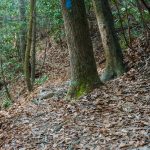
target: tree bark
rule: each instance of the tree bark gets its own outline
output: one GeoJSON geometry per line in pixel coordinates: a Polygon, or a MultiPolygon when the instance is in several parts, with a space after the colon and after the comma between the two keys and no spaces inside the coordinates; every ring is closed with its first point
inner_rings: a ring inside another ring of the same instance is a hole
{"type": "Polygon", "coordinates": [[[112,15],[108,0],[93,0],[94,10],[95,8],[96,17],[98,22],[98,26],[100,31],[101,37],[106,59],[106,63],[105,70],[101,77],[102,82],[103,81],[106,81],[118,76],[122,75],[125,71],[123,61],[123,57],[121,48],[115,32],[113,16],[112,15]]]}
{"type": "Polygon", "coordinates": [[[90,37],[89,33],[89,29],[86,17],[86,13],[85,9],[84,0],[80,0],[72,1],[72,4],[70,9],[66,9],[66,0],[61,0],[62,4],[63,15],[65,28],[70,57],[71,77],[71,83],[70,88],[68,92],[68,96],[72,98],[73,97],[77,98],[92,89],[101,84],[96,67],[95,59],[94,59],[92,43],[90,37]]]}

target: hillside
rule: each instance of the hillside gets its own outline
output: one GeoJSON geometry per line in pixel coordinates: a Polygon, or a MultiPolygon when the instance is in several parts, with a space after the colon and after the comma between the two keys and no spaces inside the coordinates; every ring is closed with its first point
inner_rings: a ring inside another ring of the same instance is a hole
{"type": "MultiPolygon", "coordinates": [[[[13,106],[7,110],[0,110],[0,146],[2,150],[9,150],[13,149],[22,150],[30,149],[41,150],[75,150],[79,149],[84,150],[137,150],[150,150],[150,70],[150,62],[149,49],[145,50],[143,45],[142,47],[142,41],[135,41],[135,51],[129,50],[124,52],[125,60],[126,64],[128,64],[128,72],[121,77],[105,83],[105,85],[82,97],[78,100],[74,100],[68,101],[64,99],[68,88],[69,80],[68,81],[69,73],[68,51],[65,44],[61,46],[52,44],[48,38],[48,41],[51,46],[46,49],[46,56],[44,65],[43,65],[42,70],[48,77],[45,83],[40,86],[36,86],[33,92],[29,94],[25,91],[17,97],[13,106]]],[[[96,46],[95,51],[99,75],[103,70],[104,63],[99,63],[103,58],[101,46],[96,46]]],[[[41,52],[39,49],[38,59],[38,63],[42,63],[45,53],[45,49],[41,48],[41,52]]],[[[17,87],[13,90],[16,92],[23,91],[24,88],[21,84],[22,80],[21,79],[17,87]]],[[[44,40],[43,45],[46,40],[44,40]]]]}

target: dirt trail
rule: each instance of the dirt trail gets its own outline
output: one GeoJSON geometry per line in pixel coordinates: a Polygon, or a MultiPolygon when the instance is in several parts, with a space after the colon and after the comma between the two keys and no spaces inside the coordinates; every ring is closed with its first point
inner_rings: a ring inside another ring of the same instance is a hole
{"type": "Polygon", "coordinates": [[[38,100],[38,97],[24,105],[17,106],[17,104],[7,112],[1,110],[0,135],[0,144],[1,150],[9,150],[13,149],[20,150],[34,150],[75,150],[79,149],[84,150],[118,150],[122,149],[127,150],[133,149],[140,147],[150,149],[150,78],[144,79],[145,75],[140,74],[133,69],[122,77],[109,82],[104,86],[94,90],[93,92],[83,97],[77,101],[65,101],[61,92],[67,90],[67,84],[57,85],[49,87],[49,91],[54,88],[57,92],[50,98],[38,100]]]}
{"type": "MultiPolygon", "coordinates": [[[[50,68],[49,73],[53,71],[54,75],[50,77],[50,81],[46,83],[38,88],[26,98],[20,97],[10,109],[0,111],[0,150],[138,150],[136,149],[145,150],[150,150],[150,58],[148,52],[144,52],[138,49],[134,52],[129,50],[125,56],[125,60],[131,70],[121,77],[108,82],[105,85],[82,97],[77,101],[73,100],[69,101],[65,101],[65,95],[68,88],[68,82],[64,81],[68,78],[68,74],[66,74],[68,67],[68,52],[64,51],[62,53],[52,47],[48,50],[48,54],[44,68],[48,70],[50,68]],[[46,97],[42,97],[43,94],[50,94],[46,97]]],[[[98,66],[99,73],[101,74],[102,69],[98,66]]]]}

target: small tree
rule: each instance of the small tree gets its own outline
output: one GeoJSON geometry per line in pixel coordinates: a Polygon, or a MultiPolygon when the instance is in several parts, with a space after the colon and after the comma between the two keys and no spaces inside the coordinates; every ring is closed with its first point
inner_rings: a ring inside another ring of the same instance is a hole
{"type": "Polygon", "coordinates": [[[7,84],[5,78],[5,76],[3,68],[3,62],[1,56],[0,58],[0,70],[3,84],[5,89],[7,99],[8,98],[11,102],[12,100],[8,87],[7,86],[7,84]]]}
{"type": "Polygon", "coordinates": [[[32,15],[33,19],[33,22],[32,29],[33,27],[32,32],[32,38],[31,53],[31,57],[32,55],[31,60],[31,80],[32,84],[34,84],[35,78],[35,74],[36,60],[36,7],[34,7],[33,16],[32,15]]]}
{"type": "Polygon", "coordinates": [[[31,76],[30,57],[31,57],[30,55],[32,42],[33,30],[33,24],[34,20],[33,22],[34,19],[33,19],[35,8],[36,0],[30,0],[30,17],[29,26],[27,40],[27,44],[25,56],[24,70],[25,74],[26,81],[27,85],[28,91],[31,91],[32,89],[31,76]]]}

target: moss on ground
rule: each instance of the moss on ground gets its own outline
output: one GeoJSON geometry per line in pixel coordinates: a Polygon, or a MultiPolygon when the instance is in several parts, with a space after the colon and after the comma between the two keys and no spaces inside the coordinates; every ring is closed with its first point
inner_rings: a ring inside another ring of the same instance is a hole
{"type": "Polygon", "coordinates": [[[77,82],[73,81],[71,84],[67,94],[67,99],[75,98],[77,99],[85,94],[86,94],[91,91],[95,88],[101,85],[102,85],[102,83],[99,78],[98,78],[94,80],[93,78],[91,78],[87,80],[82,80],[77,82]]]}

